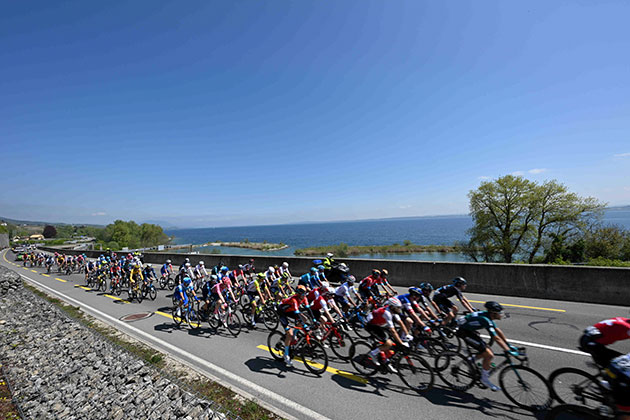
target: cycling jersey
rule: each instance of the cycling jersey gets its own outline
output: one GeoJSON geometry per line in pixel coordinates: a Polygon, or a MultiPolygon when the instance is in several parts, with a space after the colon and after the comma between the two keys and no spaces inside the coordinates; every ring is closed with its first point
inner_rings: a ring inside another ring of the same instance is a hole
{"type": "Polygon", "coordinates": [[[188,300],[186,290],[184,284],[180,284],[175,287],[173,294],[173,297],[178,300],[183,301],[184,305],[188,303],[188,300]]]}
{"type": "Polygon", "coordinates": [[[376,278],[371,275],[370,275],[361,280],[359,284],[359,289],[369,289],[376,284],[377,284],[378,278],[376,278]]]}
{"type": "Polygon", "coordinates": [[[348,296],[350,291],[351,291],[356,294],[356,290],[354,286],[349,284],[348,282],[341,284],[335,291],[335,295],[340,297],[344,297],[348,296]]]}
{"type": "Polygon", "coordinates": [[[259,284],[257,280],[251,280],[247,285],[247,289],[245,290],[249,293],[255,293],[260,290],[259,284]]]}
{"type": "Polygon", "coordinates": [[[309,306],[307,298],[303,297],[298,294],[294,294],[293,296],[283,299],[278,307],[278,310],[285,313],[293,312],[294,313],[299,313],[299,306],[303,305],[308,308],[309,306]]]}
{"type": "Polygon", "coordinates": [[[399,321],[400,317],[396,314],[392,314],[388,307],[386,306],[377,309],[373,311],[367,316],[368,324],[371,325],[381,327],[394,328],[393,320],[399,321]]]}
{"type": "Polygon", "coordinates": [[[441,287],[436,290],[434,296],[434,301],[436,297],[441,298],[439,297],[450,298],[456,296],[460,299],[462,298],[462,294],[460,290],[458,288],[451,284],[452,285],[446,285],[441,287]]]}
{"type": "Polygon", "coordinates": [[[312,288],[319,287],[320,285],[318,278],[316,275],[311,275],[310,273],[306,273],[300,277],[299,284],[302,285],[312,288]]]}
{"type": "Polygon", "coordinates": [[[491,336],[496,336],[496,327],[495,323],[491,320],[489,312],[485,311],[479,311],[466,315],[465,317],[458,319],[459,328],[468,331],[476,331],[480,329],[486,329],[491,336]]]}
{"type": "Polygon", "coordinates": [[[410,293],[399,295],[397,297],[403,305],[403,309],[410,313],[414,312],[419,309],[420,309],[418,303],[414,302],[410,297],[410,293]]]}
{"type": "Polygon", "coordinates": [[[161,267],[161,271],[160,269],[162,275],[165,275],[171,272],[172,272],[172,265],[170,264],[166,264],[166,263],[161,267]]]}
{"type": "Polygon", "coordinates": [[[600,322],[587,330],[587,334],[594,336],[594,341],[600,344],[609,345],[621,340],[630,339],[630,318],[615,317],[617,318],[608,319],[600,322]],[[593,330],[594,327],[597,331],[593,330]]]}

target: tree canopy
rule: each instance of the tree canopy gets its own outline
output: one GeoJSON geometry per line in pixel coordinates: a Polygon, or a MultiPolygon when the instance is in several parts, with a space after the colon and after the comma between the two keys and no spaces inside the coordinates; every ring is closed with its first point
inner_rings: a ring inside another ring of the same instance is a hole
{"type": "Polygon", "coordinates": [[[462,248],[475,261],[511,262],[517,257],[532,263],[538,254],[560,239],[565,240],[583,232],[600,219],[605,205],[591,197],[581,197],[574,193],[568,191],[567,187],[554,180],[540,184],[526,179],[522,176],[506,175],[495,180],[482,182],[478,189],[469,192],[470,211],[474,224],[468,232],[470,241],[462,248]]]}

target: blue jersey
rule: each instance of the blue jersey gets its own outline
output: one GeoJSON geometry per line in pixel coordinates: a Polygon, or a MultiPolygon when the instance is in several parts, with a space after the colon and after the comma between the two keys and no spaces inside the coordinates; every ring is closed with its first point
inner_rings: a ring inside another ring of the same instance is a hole
{"type": "Polygon", "coordinates": [[[161,274],[166,274],[171,270],[171,266],[170,265],[165,263],[161,268],[161,274]]]}
{"type": "Polygon", "coordinates": [[[404,309],[410,312],[413,312],[413,308],[419,307],[418,306],[417,302],[412,301],[410,293],[405,293],[407,294],[398,295],[397,297],[400,301],[401,302],[404,309]]]}
{"type": "Polygon", "coordinates": [[[173,296],[175,299],[183,301],[184,304],[188,303],[187,293],[186,292],[186,287],[182,284],[180,284],[175,287],[173,294],[173,296]]]}

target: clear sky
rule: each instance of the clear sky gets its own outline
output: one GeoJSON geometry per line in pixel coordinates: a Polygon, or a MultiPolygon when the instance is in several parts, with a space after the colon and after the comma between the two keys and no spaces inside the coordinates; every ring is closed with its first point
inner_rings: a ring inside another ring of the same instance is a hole
{"type": "Polygon", "coordinates": [[[155,1],[108,2],[46,1],[3,1],[0,8],[0,217],[64,222],[107,223],[115,219],[166,221],[178,226],[219,226],[461,213],[468,212],[467,192],[479,186],[480,180],[518,172],[533,180],[556,179],[581,195],[592,195],[613,205],[630,204],[630,2],[626,1],[306,1],[155,1]]]}

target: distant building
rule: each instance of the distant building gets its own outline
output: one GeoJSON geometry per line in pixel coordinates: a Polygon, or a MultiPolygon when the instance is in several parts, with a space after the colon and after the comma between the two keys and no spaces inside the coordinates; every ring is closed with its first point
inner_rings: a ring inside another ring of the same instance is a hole
{"type": "Polygon", "coordinates": [[[45,239],[43,235],[41,234],[32,234],[34,235],[30,235],[29,238],[31,240],[43,240],[45,239]]]}

